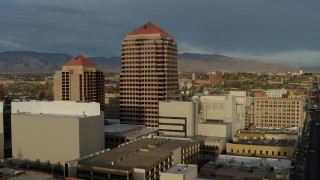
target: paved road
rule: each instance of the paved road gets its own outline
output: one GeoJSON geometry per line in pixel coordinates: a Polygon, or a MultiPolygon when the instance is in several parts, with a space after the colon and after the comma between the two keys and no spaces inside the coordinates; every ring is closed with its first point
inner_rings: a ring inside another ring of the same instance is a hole
{"type": "Polygon", "coordinates": [[[310,132],[309,131],[308,143],[308,147],[306,150],[306,164],[305,179],[308,180],[319,180],[320,178],[320,129],[320,125],[317,125],[317,123],[320,123],[320,111],[316,111],[311,113],[310,132]]]}

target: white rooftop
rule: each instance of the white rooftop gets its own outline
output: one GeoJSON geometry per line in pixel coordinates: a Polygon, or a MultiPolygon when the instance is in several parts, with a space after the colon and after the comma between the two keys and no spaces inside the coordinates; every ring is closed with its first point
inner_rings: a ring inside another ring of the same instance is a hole
{"type": "Polygon", "coordinates": [[[22,113],[31,114],[44,114],[57,115],[78,116],[95,116],[100,115],[100,107],[99,103],[95,102],[91,102],[89,103],[85,102],[65,101],[37,101],[33,102],[12,102],[11,107],[12,105],[12,114],[18,114],[22,113]]]}
{"type": "Polygon", "coordinates": [[[265,167],[269,166],[275,168],[283,168],[285,169],[290,168],[291,164],[291,160],[281,159],[268,158],[250,157],[239,156],[225,155],[219,155],[216,161],[214,162],[217,164],[227,164],[239,166],[250,166],[265,167]]]}

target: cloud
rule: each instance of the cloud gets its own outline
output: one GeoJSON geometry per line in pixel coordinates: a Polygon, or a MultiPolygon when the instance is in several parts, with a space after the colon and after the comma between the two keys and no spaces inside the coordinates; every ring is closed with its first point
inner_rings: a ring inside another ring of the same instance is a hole
{"type": "Polygon", "coordinates": [[[120,56],[121,43],[126,34],[146,22],[151,21],[172,35],[178,44],[179,53],[188,52],[229,55],[253,59],[260,59],[266,61],[279,61],[298,66],[304,64],[319,64],[317,57],[320,50],[320,38],[319,34],[320,28],[319,12],[320,1],[311,1],[303,2],[299,0],[270,0],[266,1],[246,0],[237,1],[225,0],[203,0],[199,1],[187,0],[164,0],[160,1],[140,0],[133,1],[121,0],[112,1],[100,0],[57,0],[53,1],[33,0],[1,0],[0,5],[0,35],[3,42],[0,46],[0,51],[7,51],[20,49],[44,52],[61,52],[71,54],[81,54],[93,56],[120,56]]]}
{"type": "Polygon", "coordinates": [[[11,41],[3,40],[0,39],[0,49],[4,49],[17,50],[22,49],[22,45],[19,44],[11,41]]]}
{"type": "Polygon", "coordinates": [[[74,14],[78,14],[84,12],[82,9],[77,8],[69,7],[58,5],[39,4],[33,4],[30,6],[32,6],[37,10],[48,12],[61,13],[74,14]]]}

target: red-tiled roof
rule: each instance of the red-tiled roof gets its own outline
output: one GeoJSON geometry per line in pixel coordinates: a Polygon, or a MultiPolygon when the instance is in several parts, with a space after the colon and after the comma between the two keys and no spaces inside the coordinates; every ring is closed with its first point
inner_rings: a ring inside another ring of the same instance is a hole
{"type": "Polygon", "coordinates": [[[87,59],[81,55],[77,55],[79,56],[74,57],[62,66],[81,66],[92,67],[96,67],[96,65],[91,62],[87,59]]]}
{"type": "Polygon", "coordinates": [[[168,33],[163,30],[152,23],[150,22],[147,23],[141,26],[133,31],[129,33],[128,34],[128,35],[132,35],[147,34],[160,34],[162,35],[171,37],[168,33]]]}

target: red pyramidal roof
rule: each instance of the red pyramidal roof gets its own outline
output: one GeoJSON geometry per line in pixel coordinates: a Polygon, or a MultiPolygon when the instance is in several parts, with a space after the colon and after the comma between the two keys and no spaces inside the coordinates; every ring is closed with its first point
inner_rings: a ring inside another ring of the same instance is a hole
{"type": "Polygon", "coordinates": [[[74,57],[62,66],[81,66],[92,67],[96,67],[96,65],[91,62],[87,59],[81,55],[77,55],[79,56],[74,57]]]}
{"type": "Polygon", "coordinates": [[[160,34],[162,35],[171,37],[168,33],[163,30],[152,23],[150,22],[147,23],[141,26],[133,31],[129,33],[128,34],[128,35],[132,35],[147,34],[160,34]]]}

